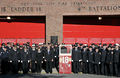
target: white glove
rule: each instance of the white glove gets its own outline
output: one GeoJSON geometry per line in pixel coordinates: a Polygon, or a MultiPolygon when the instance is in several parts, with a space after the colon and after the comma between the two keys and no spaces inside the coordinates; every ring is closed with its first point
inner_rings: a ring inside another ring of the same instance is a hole
{"type": "Polygon", "coordinates": [[[79,60],[80,63],[82,60],[79,60]]]}
{"type": "Polygon", "coordinates": [[[20,62],[20,60],[17,61],[20,62]]]}
{"type": "Polygon", "coordinates": [[[52,61],[53,63],[53,58],[52,61]]]}
{"type": "Polygon", "coordinates": [[[45,58],[44,56],[43,58],[45,58]]]}
{"type": "Polygon", "coordinates": [[[98,63],[101,64],[101,62],[98,63]]]}
{"type": "Polygon", "coordinates": [[[87,61],[88,63],[88,60],[87,61]]]}
{"type": "Polygon", "coordinates": [[[20,62],[23,63],[23,61],[20,62]]]}
{"type": "Polygon", "coordinates": [[[55,57],[56,59],[56,56],[55,57]]]}
{"type": "Polygon", "coordinates": [[[11,59],[10,62],[11,63],[12,63],[11,59]]]}
{"type": "Polygon", "coordinates": [[[44,61],[40,62],[43,63],[43,62],[44,61]]]}
{"type": "Polygon", "coordinates": [[[74,61],[72,60],[71,60],[72,62],[74,61]]]}
{"type": "Polygon", "coordinates": [[[30,61],[31,60],[28,60],[28,64],[30,61]]]}

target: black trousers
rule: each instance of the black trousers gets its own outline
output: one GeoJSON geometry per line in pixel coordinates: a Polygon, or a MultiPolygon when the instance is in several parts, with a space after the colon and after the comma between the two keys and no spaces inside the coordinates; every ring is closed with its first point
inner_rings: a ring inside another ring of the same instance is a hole
{"type": "Polygon", "coordinates": [[[95,66],[95,74],[98,74],[99,76],[100,72],[100,65],[98,64],[93,65],[95,66]]]}
{"type": "Polygon", "coordinates": [[[94,67],[93,63],[89,62],[89,73],[91,74],[95,73],[94,72],[93,65],[94,67]]]}
{"type": "Polygon", "coordinates": [[[112,77],[113,73],[113,63],[109,64],[109,72],[112,77]]]}
{"type": "Polygon", "coordinates": [[[9,66],[8,68],[9,64],[8,60],[2,60],[1,63],[1,70],[2,74],[5,74],[9,72],[9,66]]]}
{"type": "Polygon", "coordinates": [[[35,61],[31,61],[31,71],[34,73],[36,70],[36,66],[35,61]]]}
{"type": "Polygon", "coordinates": [[[1,58],[0,60],[0,73],[1,71],[1,58]]]}
{"type": "Polygon", "coordinates": [[[118,63],[114,63],[114,65],[115,75],[118,76],[118,66],[119,64],[118,63]]]}
{"type": "Polygon", "coordinates": [[[56,67],[57,72],[59,72],[59,59],[57,58],[54,59],[55,65],[55,69],[56,67]]]}
{"type": "Polygon", "coordinates": [[[101,62],[101,74],[104,75],[105,73],[105,63],[103,62],[101,62]]]}
{"type": "Polygon", "coordinates": [[[78,73],[79,67],[79,61],[74,61],[73,64],[73,73],[78,73]]]}
{"type": "Polygon", "coordinates": [[[110,75],[110,71],[112,74],[113,69],[113,65],[109,63],[106,63],[105,66],[105,75],[110,75]]]}
{"type": "Polygon", "coordinates": [[[82,72],[82,62],[79,62],[78,65],[78,72],[82,72]]]}
{"type": "Polygon", "coordinates": [[[46,73],[52,73],[52,62],[50,61],[46,61],[46,73]]]}
{"type": "Polygon", "coordinates": [[[104,75],[108,75],[108,64],[107,64],[103,62],[101,62],[101,74],[104,75]]]}
{"type": "Polygon", "coordinates": [[[88,73],[88,64],[87,66],[88,63],[87,62],[83,62],[83,73],[88,73]]]}
{"type": "Polygon", "coordinates": [[[52,63],[52,68],[55,68],[55,57],[54,60],[52,63]]]}
{"type": "Polygon", "coordinates": [[[41,73],[42,67],[42,61],[40,60],[38,61],[37,62],[37,67],[36,68],[37,72],[41,73]]]}
{"type": "Polygon", "coordinates": [[[23,72],[24,74],[28,73],[29,70],[28,66],[29,68],[28,63],[28,61],[23,61],[22,66],[23,72]]]}
{"type": "Polygon", "coordinates": [[[18,62],[16,61],[12,61],[11,65],[11,69],[12,73],[13,73],[17,74],[18,72],[18,62]]]}
{"type": "Polygon", "coordinates": [[[22,63],[20,62],[18,62],[18,71],[21,71],[22,69],[22,63]]]}

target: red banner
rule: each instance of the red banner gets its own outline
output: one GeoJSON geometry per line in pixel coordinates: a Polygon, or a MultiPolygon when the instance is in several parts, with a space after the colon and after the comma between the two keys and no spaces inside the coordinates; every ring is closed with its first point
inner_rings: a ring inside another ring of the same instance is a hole
{"type": "Polygon", "coordinates": [[[16,39],[2,39],[2,43],[13,42],[11,43],[16,43],[16,39]]]}
{"type": "Polygon", "coordinates": [[[103,45],[105,42],[107,44],[112,43],[113,45],[114,41],[114,38],[103,38],[102,41],[103,45]]]}
{"type": "Polygon", "coordinates": [[[76,43],[88,43],[88,38],[76,38],[76,43]]]}
{"type": "Polygon", "coordinates": [[[120,38],[116,38],[115,41],[115,43],[119,43],[120,45],[120,38]]]}
{"type": "Polygon", "coordinates": [[[101,41],[101,38],[90,38],[89,41],[89,43],[101,43],[102,39],[101,41]]]}
{"type": "Polygon", "coordinates": [[[45,41],[45,39],[32,39],[32,43],[39,44],[40,43],[44,43],[45,41]]]}
{"type": "Polygon", "coordinates": [[[27,42],[31,42],[31,40],[29,39],[17,39],[17,43],[18,43],[22,44],[27,42]]]}
{"type": "Polygon", "coordinates": [[[63,43],[70,44],[74,44],[75,42],[75,38],[64,38],[64,39],[63,43]]]}

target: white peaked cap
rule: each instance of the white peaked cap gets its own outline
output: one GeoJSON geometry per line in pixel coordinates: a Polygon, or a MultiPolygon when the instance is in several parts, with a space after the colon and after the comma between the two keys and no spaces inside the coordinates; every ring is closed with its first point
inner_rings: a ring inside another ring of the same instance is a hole
{"type": "Polygon", "coordinates": [[[119,44],[117,43],[114,45],[119,46],[119,44]]]}
{"type": "Polygon", "coordinates": [[[35,45],[36,44],[32,44],[33,48],[35,45]]]}
{"type": "Polygon", "coordinates": [[[42,45],[44,43],[39,43],[39,45],[42,45]]]}
{"type": "Polygon", "coordinates": [[[87,44],[84,44],[84,46],[87,46],[87,44]]]}

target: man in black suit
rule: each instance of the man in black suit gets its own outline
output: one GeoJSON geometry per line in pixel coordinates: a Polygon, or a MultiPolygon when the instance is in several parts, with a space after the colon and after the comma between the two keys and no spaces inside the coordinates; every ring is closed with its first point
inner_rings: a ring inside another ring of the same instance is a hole
{"type": "Polygon", "coordinates": [[[36,57],[37,52],[36,49],[35,44],[32,45],[32,50],[30,52],[31,66],[31,71],[34,73],[36,70],[36,62],[37,64],[36,57]]]}
{"type": "Polygon", "coordinates": [[[82,56],[83,68],[83,73],[88,73],[88,64],[87,66],[88,60],[88,52],[86,46],[83,47],[82,56]]]}
{"type": "Polygon", "coordinates": [[[22,58],[22,54],[24,50],[23,51],[23,46],[19,45],[19,47],[17,47],[18,55],[17,53],[18,61],[18,70],[21,71],[22,71],[22,64],[21,60],[22,58]]]}
{"type": "Polygon", "coordinates": [[[11,62],[11,71],[16,74],[17,72],[18,74],[18,53],[17,48],[14,44],[13,49],[13,50],[9,52],[10,55],[9,60],[10,64],[11,62]]]}
{"type": "Polygon", "coordinates": [[[48,45],[46,51],[45,52],[45,56],[46,68],[46,73],[52,73],[52,67],[53,57],[53,53],[51,49],[50,50],[50,45],[48,45]]]}
{"type": "Polygon", "coordinates": [[[107,55],[106,56],[106,60],[107,68],[104,70],[107,70],[107,75],[113,75],[113,49],[112,51],[111,46],[108,46],[107,55]]]}
{"type": "Polygon", "coordinates": [[[120,52],[118,44],[117,46],[116,44],[115,48],[113,62],[114,60],[114,65],[115,75],[118,76],[118,70],[119,60],[120,52]]]}
{"type": "Polygon", "coordinates": [[[100,72],[100,65],[101,61],[100,63],[101,53],[99,51],[98,47],[96,47],[94,55],[94,60],[95,70],[95,74],[98,74],[99,76],[100,72]]]}
{"type": "Polygon", "coordinates": [[[73,71],[74,73],[78,73],[79,71],[79,61],[81,56],[80,51],[77,46],[76,44],[74,49],[73,47],[72,53],[72,57],[73,65],[73,71]]]}
{"type": "MultiPolygon", "coordinates": [[[[7,50],[9,53],[13,51],[13,48],[11,44],[13,43],[7,42],[6,49],[7,47],[7,50]]],[[[12,70],[12,63],[8,62],[9,66],[8,64],[8,71],[12,70]]]]}
{"type": "Polygon", "coordinates": [[[88,53],[88,57],[89,69],[89,73],[92,74],[94,73],[94,53],[92,47],[90,45],[88,53]]]}
{"type": "Polygon", "coordinates": [[[113,76],[113,64],[114,52],[114,47],[112,46],[110,53],[110,62],[109,67],[110,71],[110,75],[113,76]]]}
{"type": "Polygon", "coordinates": [[[58,72],[59,72],[59,49],[58,44],[55,44],[55,48],[54,46],[55,50],[54,53],[54,57],[55,67],[58,72]]]}
{"type": "Polygon", "coordinates": [[[1,52],[1,61],[2,59],[1,64],[1,68],[2,74],[4,74],[8,73],[9,69],[8,67],[9,63],[8,60],[9,62],[9,52],[7,51],[7,47],[4,47],[2,51],[1,52]]]}
{"type": "Polygon", "coordinates": [[[24,47],[24,49],[22,53],[21,54],[22,57],[21,60],[23,73],[24,74],[28,73],[29,69],[30,56],[30,55],[26,47],[24,47]]]}
{"type": "Polygon", "coordinates": [[[43,58],[42,48],[39,47],[37,51],[36,59],[37,63],[37,72],[41,73],[42,68],[43,58]]]}
{"type": "Polygon", "coordinates": [[[79,70],[77,71],[82,72],[82,54],[83,48],[83,44],[78,44],[78,50],[80,51],[79,58],[79,70]]]}
{"type": "Polygon", "coordinates": [[[107,75],[107,70],[105,70],[107,67],[105,62],[106,60],[107,48],[106,44],[103,44],[103,49],[101,51],[101,74],[103,75],[107,75]]]}

